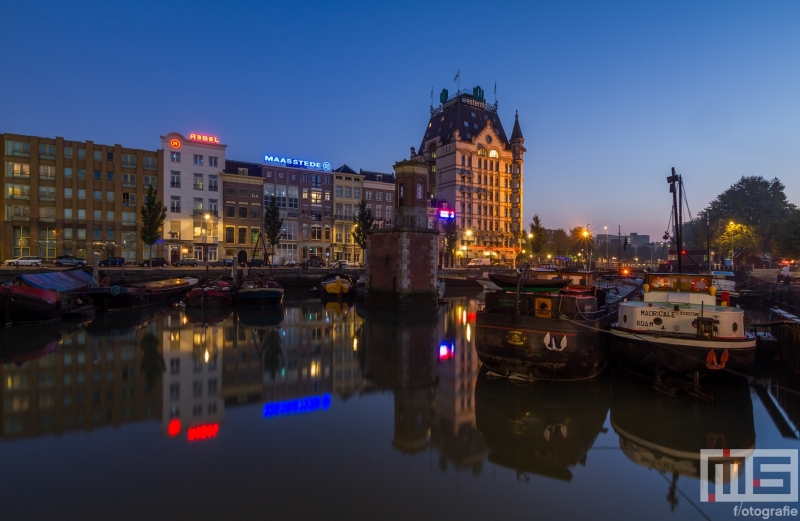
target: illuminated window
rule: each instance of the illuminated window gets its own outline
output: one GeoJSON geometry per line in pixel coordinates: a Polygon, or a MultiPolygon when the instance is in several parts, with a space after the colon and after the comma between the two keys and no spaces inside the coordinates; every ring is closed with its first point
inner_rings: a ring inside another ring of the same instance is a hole
{"type": "Polygon", "coordinates": [[[194,173],[193,177],[194,179],[193,188],[196,190],[203,190],[203,174],[194,173]]]}
{"type": "Polygon", "coordinates": [[[181,161],[181,153],[179,152],[173,152],[175,151],[171,152],[171,162],[176,163],[180,163],[181,161]]]}
{"type": "Polygon", "coordinates": [[[322,199],[322,192],[316,191],[312,191],[311,194],[311,200],[312,204],[317,204],[321,203],[322,199]]]}

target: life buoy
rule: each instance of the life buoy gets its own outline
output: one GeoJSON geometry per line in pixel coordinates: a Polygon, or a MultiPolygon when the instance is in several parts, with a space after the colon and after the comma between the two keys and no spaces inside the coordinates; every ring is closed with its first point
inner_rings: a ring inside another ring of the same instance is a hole
{"type": "Polygon", "coordinates": [[[707,280],[703,278],[699,277],[691,280],[691,287],[692,291],[703,292],[708,291],[709,287],[707,280]]]}

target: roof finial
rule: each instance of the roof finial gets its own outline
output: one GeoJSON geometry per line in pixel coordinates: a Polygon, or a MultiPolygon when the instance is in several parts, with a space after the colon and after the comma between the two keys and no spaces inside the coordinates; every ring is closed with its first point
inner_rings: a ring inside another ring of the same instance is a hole
{"type": "Polygon", "coordinates": [[[518,118],[518,110],[515,110],[515,118],[518,118]]]}

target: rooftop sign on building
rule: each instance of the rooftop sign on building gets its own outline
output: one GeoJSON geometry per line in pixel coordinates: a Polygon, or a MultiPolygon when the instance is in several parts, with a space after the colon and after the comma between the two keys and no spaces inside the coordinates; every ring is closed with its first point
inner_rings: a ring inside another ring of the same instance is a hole
{"type": "Polygon", "coordinates": [[[265,163],[272,163],[295,168],[304,168],[320,170],[327,172],[331,171],[333,166],[328,162],[321,162],[295,159],[278,156],[266,155],[264,157],[265,163]]]}

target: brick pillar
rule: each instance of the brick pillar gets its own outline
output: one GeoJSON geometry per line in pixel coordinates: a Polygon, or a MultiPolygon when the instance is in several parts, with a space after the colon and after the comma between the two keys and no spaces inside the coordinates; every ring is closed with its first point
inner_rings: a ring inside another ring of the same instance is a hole
{"type": "Polygon", "coordinates": [[[394,228],[374,230],[368,234],[367,285],[366,302],[368,306],[399,310],[434,309],[438,307],[438,272],[437,268],[438,248],[438,230],[421,228],[394,228]]]}

